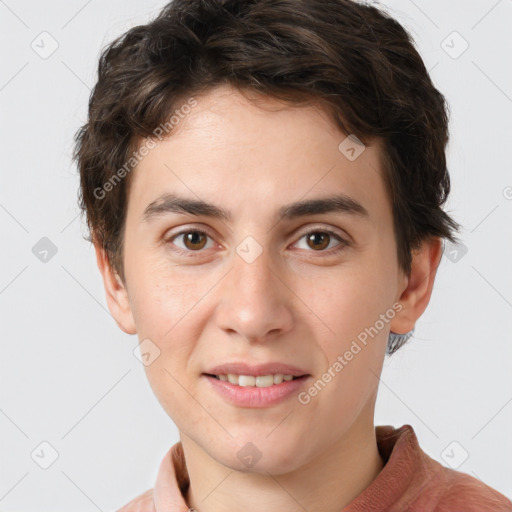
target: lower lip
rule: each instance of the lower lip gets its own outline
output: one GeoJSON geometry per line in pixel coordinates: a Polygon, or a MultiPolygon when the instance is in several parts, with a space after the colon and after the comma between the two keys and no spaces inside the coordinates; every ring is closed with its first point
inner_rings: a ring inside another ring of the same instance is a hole
{"type": "Polygon", "coordinates": [[[262,408],[274,405],[297,393],[304,386],[304,382],[310,376],[303,376],[297,379],[287,381],[267,387],[245,386],[234,385],[226,381],[222,381],[214,377],[203,374],[210,386],[217,392],[231,403],[235,405],[243,407],[262,408]]]}

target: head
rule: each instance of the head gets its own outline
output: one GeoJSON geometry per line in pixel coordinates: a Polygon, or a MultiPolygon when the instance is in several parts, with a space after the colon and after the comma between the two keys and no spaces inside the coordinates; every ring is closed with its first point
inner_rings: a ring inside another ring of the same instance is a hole
{"type": "Polygon", "coordinates": [[[411,330],[429,302],[443,239],[454,240],[457,223],[442,209],[450,189],[445,152],[448,136],[447,108],[442,94],[434,87],[412,41],[400,24],[379,9],[347,0],[310,1],[284,0],[174,0],[149,24],[133,28],[110,44],[101,55],[98,80],[90,98],[88,122],[78,131],[75,155],[81,176],[80,203],[86,216],[112,315],[124,333],[135,334],[159,355],[145,369],[157,398],[181,431],[216,459],[234,468],[245,469],[236,452],[250,440],[266,457],[258,467],[280,473],[301,466],[336,443],[360,421],[371,422],[378,383],[390,331],[402,334],[411,330]],[[296,367],[305,375],[299,393],[269,407],[235,406],[216,394],[207,375],[214,366],[241,361],[253,366],[276,361],[296,367]],[[294,420],[274,429],[292,410],[294,420]],[[298,442],[307,448],[297,455],[298,442]]]}

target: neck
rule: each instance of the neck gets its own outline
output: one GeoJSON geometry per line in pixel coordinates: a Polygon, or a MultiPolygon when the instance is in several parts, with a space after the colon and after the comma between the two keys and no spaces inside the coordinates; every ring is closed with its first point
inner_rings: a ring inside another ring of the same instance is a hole
{"type": "Polygon", "coordinates": [[[369,486],[384,466],[383,461],[378,451],[373,421],[367,422],[366,429],[356,421],[345,435],[326,451],[304,465],[288,473],[276,475],[234,471],[212,458],[199,446],[187,436],[181,436],[182,444],[190,480],[190,484],[186,497],[187,504],[198,512],[232,512],[240,510],[247,512],[261,512],[262,508],[267,512],[281,512],[285,510],[316,512],[339,512],[369,486]]]}

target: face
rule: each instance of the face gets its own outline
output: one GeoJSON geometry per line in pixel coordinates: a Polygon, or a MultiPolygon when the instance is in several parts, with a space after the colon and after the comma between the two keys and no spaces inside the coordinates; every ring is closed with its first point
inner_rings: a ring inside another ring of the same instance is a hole
{"type": "Polygon", "coordinates": [[[391,206],[384,187],[380,145],[376,142],[362,148],[347,139],[319,107],[289,107],[268,98],[256,106],[234,89],[222,86],[199,98],[170,138],[159,142],[133,171],[127,211],[124,247],[127,307],[115,313],[119,324],[153,349],[146,373],[156,397],[182,433],[219,462],[239,471],[249,470],[241,455],[249,451],[263,456],[251,471],[287,472],[301,466],[369,425],[373,430],[373,409],[389,331],[406,281],[398,267],[391,206]],[[295,375],[292,381],[263,377],[256,381],[261,385],[277,382],[269,387],[253,386],[256,375],[295,375]],[[235,385],[209,374],[249,375],[235,385]]]}

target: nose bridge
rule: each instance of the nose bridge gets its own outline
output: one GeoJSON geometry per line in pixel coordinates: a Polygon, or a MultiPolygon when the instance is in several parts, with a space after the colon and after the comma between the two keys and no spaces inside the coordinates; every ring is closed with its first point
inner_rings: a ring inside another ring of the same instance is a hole
{"type": "Polygon", "coordinates": [[[238,332],[241,336],[251,339],[263,338],[270,331],[290,329],[292,317],[288,302],[289,298],[286,292],[286,288],[277,275],[276,266],[272,260],[272,252],[258,243],[253,237],[247,237],[239,245],[234,256],[229,285],[223,294],[222,309],[219,315],[220,327],[227,330],[238,332]]]}
{"type": "Polygon", "coordinates": [[[236,249],[237,254],[234,260],[234,274],[235,281],[244,291],[250,295],[256,294],[256,298],[267,291],[271,283],[276,280],[274,266],[271,251],[267,248],[264,249],[253,237],[248,237],[238,245],[236,249]]]}

